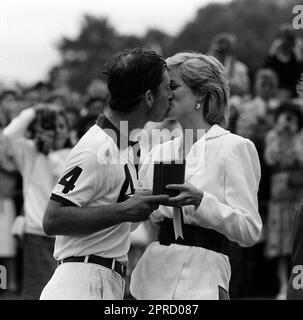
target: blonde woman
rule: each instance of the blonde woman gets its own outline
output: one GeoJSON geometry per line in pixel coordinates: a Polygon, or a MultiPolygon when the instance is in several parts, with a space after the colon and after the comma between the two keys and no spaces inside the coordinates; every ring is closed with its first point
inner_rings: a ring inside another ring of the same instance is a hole
{"type": "Polygon", "coordinates": [[[153,161],[165,160],[184,151],[186,160],[185,181],[184,185],[171,185],[166,188],[180,190],[180,195],[170,199],[166,206],[161,206],[151,216],[152,221],[160,225],[158,240],[151,243],[138,263],[131,277],[131,293],[137,299],[169,299],[173,300],[186,299],[229,299],[228,293],[231,270],[229,259],[225,252],[225,244],[227,239],[246,247],[254,245],[260,239],[262,224],[258,210],[257,195],[260,178],[260,168],[259,159],[254,144],[249,140],[224,130],[228,115],[229,85],[222,65],[216,58],[198,53],[183,52],[175,55],[167,59],[171,87],[175,96],[166,118],[170,120],[177,120],[183,129],[183,136],[155,147],[141,168],[140,177],[145,188],[152,188],[153,180],[153,161]],[[183,206],[183,222],[181,222],[183,239],[176,240],[172,207],[183,206]],[[193,130],[192,136],[185,133],[189,129],[193,130]]]}

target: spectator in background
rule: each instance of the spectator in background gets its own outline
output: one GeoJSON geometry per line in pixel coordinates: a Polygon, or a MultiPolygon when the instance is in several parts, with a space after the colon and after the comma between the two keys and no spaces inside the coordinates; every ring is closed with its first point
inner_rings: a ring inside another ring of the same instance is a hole
{"type": "Polygon", "coordinates": [[[277,76],[271,69],[259,69],[256,75],[255,84],[255,97],[251,100],[243,104],[236,127],[236,133],[252,140],[255,144],[262,145],[267,131],[274,125],[273,116],[274,112],[279,105],[279,102],[277,98],[278,80],[277,76]]]}
{"type": "MultiPolygon", "coordinates": [[[[301,198],[301,203],[297,208],[294,226],[294,231],[292,252],[291,259],[291,274],[288,286],[287,295],[287,300],[303,300],[302,279],[302,274],[301,267],[303,264],[303,202],[301,198]]],[[[303,99],[303,74],[298,84],[297,89],[298,96],[303,99]]],[[[303,179],[302,175],[303,170],[301,170],[301,174],[298,175],[300,186],[303,187],[303,179]]]]}
{"type": "Polygon", "coordinates": [[[49,102],[52,96],[52,86],[46,82],[39,81],[34,85],[30,87],[25,90],[24,91],[23,109],[34,106],[38,103],[45,102],[49,102]]]}
{"type": "Polygon", "coordinates": [[[85,110],[84,114],[91,114],[96,116],[96,118],[101,113],[108,112],[109,106],[109,91],[106,82],[102,81],[104,80],[94,79],[87,88],[86,93],[87,98],[86,103],[85,110]]]}
{"type": "Polygon", "coordinates": [[[50,71],[49,76],[50,81],[49,81],[52,85],[53,90],[60,89],[66,90],[66,91],[70,90],[68,83],[69,77],[69,71],[64,68],[65,67],[60,66],[56,66],[50,71]]]}
{"type": "Polygon", "coordinates": [[[65,110],[66,116],[67,116],[70,129],[70,130],[74,130],[77,124],[79,117],[79,111],[76,109],[71,107],[67,107],[65,110]]]}
{"type": "Polygon", "coordinates": [[[230,91],[231,96],[235,95],[242,96],[248,93],[250,87],[250,83],[247,66],[236,58],[236,39],[235,35],[228,33],[219,33],[213,40],[211,45],[209,49],[209,54],[215,56],[224,66],[226,70],[229,79],[230,91]]]}
{"type": "Polygon", "coordinates": [[[274,41],[271,47],[267,58],[265,62],[265,67],[273,69],[277,73],[279,82],[279,97],[283,100],[297,96],[296,95],[296,85],[299,79],[300,75],[302,71],[302,65],[297,59],[295,53],[295,42],[296,40],[294,31],[291,25],[284,24],[280,26],[279,32],[277,37],[274,41]]]}
{"type": "Polygon", "coordinates": [[[0,265],[6,266],[8,275],[8,290],[15,293],[18,289],[16,267],[16,262],[17,248],[16,243],[11,231],[16,214],[16,209],[14,201],[16,190],[18,176],[17,175],[17,168],[9,150],[4,143],[0,132],[0,265]]]}
{"type": "Polygon", "coordinates": [[[94,79],[87,88],[86,93],[84,99],[75,93],[69,96],[70,98],[68,101],[68,106],[66,110],[71,126],[71,137],[73,144],[76,144],[83,135],[87,132],[89,128],[95,124],[97,119],[100,114],[109,112],[109,93],[106,82],[98,79],[94,79]],[[82,107],[83,100],[86,101],[82,107]]]}
{"type": "MultiPolygon", "coordinates": [[[[266,225],[266,221],[270,188],[270,168],[264,160],[264,142],[266,134],[272,127],[274,122],[273,117],[274,111],[279,105],[277,98],[278,80],[276,75],[271,69],[260,69],[256,74],[254,86],[255,90],[255,94],[254,98],[244,103],[237,108],[240,112],[235,127],[235,132],[240,135],[253,141],[256,147],[259,156],[261,168],[261,178],[259,187],[258,198],[259,212],[264,225],[266,225]]],[[[257,295],[268,288],[263,288],[263,278],[255,274],[264,259],[265,232],[263,227],[262,236],[258,244],[252,248],[244,249],[231,243],[229,247],[232,267],[236,270],[235,275],[231,281],[232,294],[236,297],[243,296],[257,295]]],[[[266,274],[264,270],[264,278],[266,274]]]]}
{"type": "Polygon", "coordinates": [[[29,108],[25,110],[8,125],[3,131],[2,138],[7,147],[11,149],[13,156],[18,168],[22,175],[23,183],[24,212],[25,214],[24,227],[20,234],[23,235],[23,299],[38,299],[44,286],[51,276],[56,266],[53,255],[54,238],[46,236],[43,230],[42,223],[43,215],[52,189],[56,182],[70,150],[68,122],[65,113],[59,107],[52,105],[41,105],[33,108],[29,108]],[[34,120],[34,140],[25,138],[25,134],[30,125],[34,120]]]}
{"type": "Polygon", "coordinates": [[[265,158],[266,162],[272,168],[271,187],[267,228],[267,236],[266,249],[265,253],[268,258],[278,258],[278,274],[280,289],[276,299],[285,299],[287,290],[288,280],[288,268],[292,245],[292,238],[295,210],[302,201],[303,195],[303,186],[302,182],[303,178],[302,172],[303,166],[303,136],[302,132],[303,118],[299,107],[291,102],[284,102],[277,110],[275,116],[275,127],[266,135],[265,158]]]}
{"type": "Polygon", "coordinates": [[[34,90],[36,90],[38,94],[40,102],[47,102],[50,96],[52,90],[52,86],[49,84],[48,83],[39,81],[34,87],[34,90]]]}
{"type": "Polygon", "coordinates": [[[48,98],[48,103],[54,104],[59,106],[63,108],[65,111],[66,115],[68,119],[70,130],[72,131],[74,130],[79,118],[81,117],[81,111],[83,108],[83,99],[81,95],[77,93],[72,91],[66,87],[62,88],[58,88],[54,90],[51,94],[49,100],[48,98]]]}
{"type": "Polygon", "coordinates": [[[84,107],[84,99],[82,95],[76,92],[73,92],[73,91],[69,93],[68,98],[67,107],[68,109],[72,109],[77,110],[79,117],[79,114],[84,107]]]}
{"type": "Polygon", "coordinates": [[[108,107],[108,102],[107,98],[99,97],[90,97],[87,101],[85,105],[86,106],[86,110],[88,115],[92,115],[95,117],[95,121],[96,120],[99,114],[105,112],[107,107],[108,107]]]}
{"type": "MultiPolygon", "coordinates": [[[[292,253],[291,260],[291,274],[288,285],[287,296],[287,300],[303,300],[302,279],[303,252],[303,205],[301,204],[298,208],[296,213],[294,227],[294,233],[292,253]]],[[[302,179],[301,182],[302,184],[302,179]]]]}
{"type": "Polygon", "coordinates": [[[95,79],[91,81],[86,90],[86,92],[87,96],[91,98],[102,97],[105,99],[109,99],[109,93],[108,88],[106,82],[100,79],[95,79]]]}
{"type": "Polygon", "coordinates": [[[67,98],[70,92],[68,91],[57,89],[51,92],[47,101],[47,103],[54,104],[59,106],[65,109],[67,104],[67,98]]]}
{"type": "Polygon", "coordinates": [[[303,37],[297,37],[295,41],[294,53],[297,61],[298,62],[301,64],[301,69],[303,66],[303,37]]]}
{"type": "Polygon", "coordinates": [[[34,106],[35,105],[40,102],[39,92],[33,87],[31,87],[24,90],[24,98],[23,103],[24,101],[25,108],[34,106]]]}
{"type": "Polygon", "coordinates": [[[269,199],[270,169],[264,161],[265,138],[268,132],[274,125],[274,116],[275,112],[279,106],[279,102],[277,98],[278,81],[277,76],[271,69],[261,69],[256,73],[255,86],[255,97],[250,101],[244,104],[236,126],[236,133],[253,141],[255,145],[259,155],[261,166],[261,178],[258,197],[259,203],[259,211],[263,221],[267,215],[267,204],[269,199]]]}
{"type": "Polygon", "coordinates": [[[13,90],[6,90],[1,93],[0,98],[0,128],[2,128],[6,126],[11,120],[17,112],[18,110],[18,105],[17,92],[13,90]]]}

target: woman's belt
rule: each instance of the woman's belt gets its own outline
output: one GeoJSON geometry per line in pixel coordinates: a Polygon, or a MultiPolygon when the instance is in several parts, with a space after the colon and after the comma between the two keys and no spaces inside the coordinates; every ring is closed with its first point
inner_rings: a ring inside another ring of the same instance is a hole
{"type": "Polygon", "coordinates": [[[202,247],[206,249],[214,251],[219,253],[226,254],[227,239],[225,236],[214,230],[208,229],[193,225],[186,224],[182,224],[183,235],[183,239],[181,238],[175,239],[174,228],[172,219],[165,218],[160,225],[160,229],[158,235],[158,239],[160,244],[168,246],[173,243],[182,245],[202,247]]]}

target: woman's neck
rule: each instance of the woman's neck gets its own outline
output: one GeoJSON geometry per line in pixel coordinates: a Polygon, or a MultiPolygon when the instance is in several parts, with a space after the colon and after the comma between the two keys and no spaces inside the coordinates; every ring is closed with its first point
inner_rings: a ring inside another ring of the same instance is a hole
{"type": "Polygon", "coordinates": [[[201,115],[199,114],[191,114],[187,117],[183,117],[183,118],[178,120],[182,128],[185,148],[185,155],[187,155],[193,144],[195,144],[204,134],[208,132],[212,125],[205,121],[201,115]]]}

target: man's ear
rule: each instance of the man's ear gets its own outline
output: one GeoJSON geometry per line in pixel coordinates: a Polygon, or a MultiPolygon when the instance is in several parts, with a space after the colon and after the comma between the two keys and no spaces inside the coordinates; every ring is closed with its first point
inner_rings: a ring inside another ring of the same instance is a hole
{"type": "Polygon", "coordinates": [[[148,90],[148,92],[147,90],[144,96],[145,102],[148,107],[151,108],[154,102],[154,97],[152,92],[150,91],[152,90],[148,90]]]}

